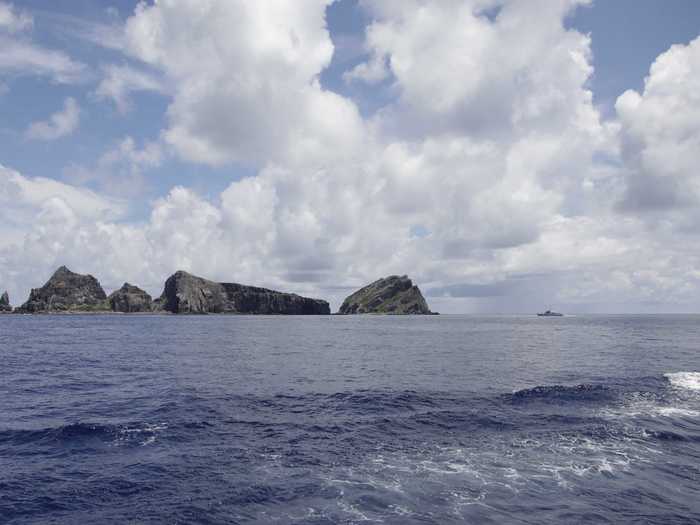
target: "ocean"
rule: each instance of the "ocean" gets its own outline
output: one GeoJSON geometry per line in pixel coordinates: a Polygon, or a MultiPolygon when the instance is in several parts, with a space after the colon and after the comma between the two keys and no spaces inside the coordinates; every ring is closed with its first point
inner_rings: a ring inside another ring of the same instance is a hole
{"type": "Polygon", "coordinates": [[[234,316],[32,316],[0,315],[0,524],[66,523],[227,523],[293,524],[378,523],[402,524],[503,523],[700,523],[700,316],[569,316],[557,319],[528,316],[358,316],[300,317],[234,316]]]}

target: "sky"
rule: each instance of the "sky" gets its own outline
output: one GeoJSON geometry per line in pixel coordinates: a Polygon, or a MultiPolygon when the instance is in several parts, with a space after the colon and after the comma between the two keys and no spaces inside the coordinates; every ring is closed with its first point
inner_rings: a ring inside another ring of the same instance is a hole
{"type": "Polygon", "coordinates": [[[96,276],[108,292],[127,281],[159,296],[166,276],[181,269],[215,280],[258,285],[327,299],[335,309],[355,289],[388,274],[408,274],[421,288],[432,309],[445,313],[524,313],[550,308],[572,313],[700,312],[700,3],[695,0],[323,0],[250,2],[241,0],[162,0],[155,2],[0,0],[0,289],[8,289],[13,305],[24,303],[31,287],[41,286],[59,265],[96,276]]]}

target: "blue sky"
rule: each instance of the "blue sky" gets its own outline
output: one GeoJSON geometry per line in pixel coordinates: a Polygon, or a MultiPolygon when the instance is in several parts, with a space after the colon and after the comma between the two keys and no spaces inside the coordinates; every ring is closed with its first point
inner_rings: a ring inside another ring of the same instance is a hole
{"type": "MultiPolygon", "coordinates": [[[[378,272],[408,273],[435,293],[434,301],[445,311],[523,311],[542,301],[580,310],[695,311],[694,259],[681,248],[695,224],[694,201],[681,198],[696,191],[691,148],[673,153],[683,160],[668,173],[659,173],[657,156],[672,149],[653,138],[673,136],[694,137],[696,121],[659,123],[658,135],[643,135],[644,121],[660,102],[692,101],[692,93],[643,92],[650,67],[674,44],[680,45],[657,78],[683,88],[695,72],[694,41],[700,32],[700,3],[692,0],[602,0],[574,8],[575,0],[540,1],[541,21],[524,6],[505,0],[405,3],[347,0],[303,6],[280,3],[278,9],[212,2],[144,4],[90,0],[56,2],[0,1],[8,19],[0,37],[50,57],[52,53],[83,66],[75,78],[63,80],[55,70],[3,65],[20,59],[0,50],[0,164],[30,181],[53,178],[63,186],[33,185],[42,197],[25,196],[0,244],[0,277],[16,295],[45,277],[52,264],[68,261],[88,272],[89,250],[78,254],[73,243],[54,239],[51,256],[36,277],[22,269],[51,234],[30,217],[45,216],[52,197],[69,206],[67,228],[79,238],[96,235],[112,249],[155,251],[156,255],[135,254],[105,270],[107,285],[119,286],[120,274],[157,289],[161,274],[181,267],[216,277],[332,295],[333,300],[378,272]],[[571,282],[578,270],[573,262],[533,263],[534,253],[550,258],[567,239],[589,256],[581,270],[590,289],[571,282]],[[195,237],[228,246],[207,260],[177,228],[191,227],[190,211],[203,221],[195,237]],[[662,243],[668,266],[626,270],[628,261],[662,243]],[[130,73],[150,83],[147,90],[128,85],[117,99],[108,81],[124,82],[130,73]],[[62,193],[80,190],[104,215],[90,215],[62,193]],[[231,16],[232,34],[218,33],[217,17],[231,16]],[[671,192],[664,201],[647,196],[659,183],[671,192]],[[52,115],[64,115],[67,129],[56,132],[50,125],[52,115]],[[153,244],[162,241],[176,254],[167,261],[153,244]],[[154,26],[166,36],[173,31],[170,41],[149,41],[154,26]],[[286,31],[291,35],[291,47],[277,38],[286,31]],[[548,296],[523,299],[544,288],[548,296]],[[384,223],[386,238],[372,238],[384,223]],[[686,276],[678,282],[667,276],[681,271],[686,276]],[[197,58],[196,48],[217,53],[197,58]],[[65,109],[72,102],[77,109],[72,118],[65,109]],[[348,260],[349,252],[366,259],[348,260]]],[[[7,202],[14,202],[9,187],[0,187],[7,202]]]]}
{"type": "Polygon", "coordinates": [[[656,57],[674,44],[686,44],[698,36],[700,29],[700,3],[693,0],[672,0],[665,2],[654,0],[625,0],[603,1],[598,0],[591,7],[579,9],[570,21],[571,27],[592,35],[592,48],[596,73],[592,79],[592,87],[598,103],[609,108],[617,97],[627,89],[641,89],[650,65],[656,57]]]}

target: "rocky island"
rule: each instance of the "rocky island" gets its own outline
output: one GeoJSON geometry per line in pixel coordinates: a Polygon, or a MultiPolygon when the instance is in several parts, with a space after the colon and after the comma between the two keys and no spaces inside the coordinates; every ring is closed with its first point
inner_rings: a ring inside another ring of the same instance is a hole
{"type": "Polygon", "coordinates": [[[10,304],[8,292],[6,290],[0,297],[0,313],[7,313],[12,311],[12,308],[10,304]]]}
{"type": "Polygon", "coordinates": [[[61,266],[41,288],[32,289],[28,301],[15,310],[19,313],[70,312],[99,312],[110,311],[105,293],[97,279],[91,275],[83,275],[72,272],[66,266],[61,266]]]}
{"type": "Polygon", "coordinates": [[[172,313],[197,313],[278,314],[305,315],[330,315],[330,304],[324,300],[308,298],[293,294],[233,283],[219,283],[195,276],[183,271],[178,271],[166,280],[164,290],[161,296],[156,302],[156,307],[172,313]]]}
{"type": "MultiPolygon", "coordinates": [[[[330,304],[324,300],[307,298],[294,294],[234,283],[219,283],[195,276],[183,271],[178,271],[167,279],[161,297],[153,301],[149,294],[135,285],[126,283],[107,297],[97,278],[75,273],[62,265],[41,288],[32,289],[27,302],[15,309],[15,313],[148,313],[200,314],[213,313],[248,314],[330,315],[330,304]]],[[[0,299],[0,312],[12,312],[6,292],[0,299]]]]}
{"type": "Polygon", "coordinates": [[[421,292],[406,275],[400,276],[395,275],[380,279],[358,290],[345,299],[338,313],[343,315],[354,314],[422,314],[427,315],[432,314],[421,292]]]}
{"type": "MultiPolygon", "coordinates": [[[[98,281],[93,275],[76,273],[61,265],[42,287],[32,289],[27,302],[14,309],[14,313],[127,313],[226,314],[300,315],[330,315],[330,306],[327,301],[269,289],[235,283],[217,282],[193,275],[184,271],[178,271],[166,279],[161,297],[154,300],[148,293],[137,286],[127,282],[108,296],[98,281]]],[[[406,275],[400,276],[393,275],[376,281],[360,289],[345,299],[338,314],[432,314],[421,292],[406,275]]],[[[0,313],[13,312],[7,292],[0,296],[0,313]]]]}
{"type": "Polygon", "coordinates": [[[151,312],[153,309],[152,298],[148,293],[134,285],[125,282],[122,287],[111,294],[107,299],[111,311],[125,313],[136,313],[151,312]]]}

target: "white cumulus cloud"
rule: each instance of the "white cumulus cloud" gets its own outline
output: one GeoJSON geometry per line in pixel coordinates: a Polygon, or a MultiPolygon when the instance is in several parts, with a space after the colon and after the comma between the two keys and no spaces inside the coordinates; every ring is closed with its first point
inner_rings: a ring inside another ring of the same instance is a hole
{"type": "Polygon", "coordinates": [[[248,2],[236,0],[221,2],[178,2],[166,0],[150,6],[141,4],[126,25],[127,44],[131,54],[163,72],[172,91],[172,103],[168,111],[169,125],[165,132],[165,140],[185,159],[217,165],[233,161],[261,164],[292,152],[301,155],[342,148],[356,140],[361,133],[361,121],[353,103],[319,87],[318,76],[331,60],[333,48],[323,17],[330,0],[248,2]]]}
{"type": "Polygon", "coordinates": [[[616,102],[616,109],[620,119],[623,154],[626,167],[626,190],[619,207],[628,212],[663,216],[674,221],[679,227],[697,230],[700,219],[699,207],[700,199],[700,37],[686,45],[675,45],[658,57],[651,67],[642,93],[630,90],[621,95],[616,102]]]}

